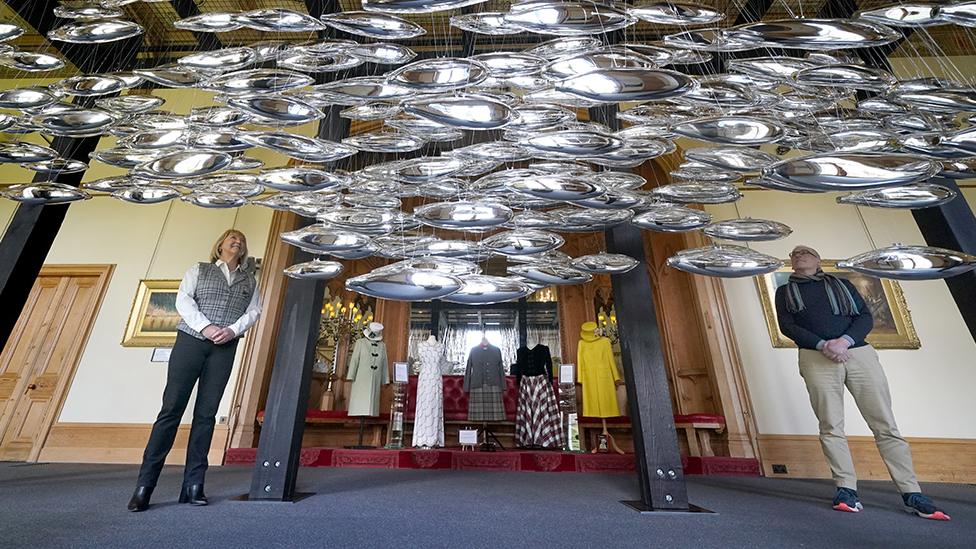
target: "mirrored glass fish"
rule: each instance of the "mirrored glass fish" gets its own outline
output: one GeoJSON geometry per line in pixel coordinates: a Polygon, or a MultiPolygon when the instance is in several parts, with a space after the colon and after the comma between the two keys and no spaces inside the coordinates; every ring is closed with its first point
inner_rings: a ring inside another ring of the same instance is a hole
{"type": "Polygon", "coordinates": [[[0,196],[20,203],[32,205],[48,205],[63,204],[80,200],[90,199],[91,195],[83,190],[67,184],[48,182],[11,185],[0,191],[0,196]]]}
{"type": "Polygon", "coordinates": [[[792,233],[792,229],[783,223],[770,220],[749,218],[726,220],[712,223],[704,228],[703,232],[712,238],[737,241],[770,241],[787,237],[792,233]]]}
{"type": "Polygon", "coordinates": [[[956,197],[956,192],[947,187],[932,183],[918,183],[920,184],[866,190],[837,197],[837,202],[843,204],[863,205],[871,207],[916,209],[940,206],[947,203],[956,197]]]}
{"type": "Polygon", "coordinates": [[[928,280],[946,278],[976,270],[976,256],[938,247],[894,245],[861,254],[837,263],[838,268],[857,272],[870,276],[900,280],[928,280]]]}
{"type": "Polygon", "coordinates": [[[779,269],[784,264],[781,260],[744,247],[728,245],[722,245],[683,250],[666,260],[669,267],[694,274],[727,278],[734,278],[755,276],[765,274],[779,269]]]}

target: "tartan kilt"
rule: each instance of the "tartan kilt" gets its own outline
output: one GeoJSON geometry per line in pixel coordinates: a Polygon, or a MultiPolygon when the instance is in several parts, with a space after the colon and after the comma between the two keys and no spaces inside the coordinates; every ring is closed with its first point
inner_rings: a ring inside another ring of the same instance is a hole
{"type": "Polygon", "coordinates": [[[561,448],[563,444],[562,427],[558,406],[552,385],[546,375],[522,377],[519,389],[518,411],[516,417],[516,441],[519,446],[540,446],[546,448],[561,448]]]}
{"type": "Polygon", "coordinates": [[[469,392],[468,403],[468,420],[473,421],[504,421],[506,416],[501,388],[490,386],[486,386],[474,389],[469,392]]]}

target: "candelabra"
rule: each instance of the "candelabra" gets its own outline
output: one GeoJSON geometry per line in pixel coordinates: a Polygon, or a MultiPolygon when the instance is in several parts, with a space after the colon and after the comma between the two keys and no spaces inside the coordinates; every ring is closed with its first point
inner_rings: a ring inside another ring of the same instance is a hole
{"type": "Polygon", "coordinates": [[[318,338],[316,347],[319,358],[329,360],[330,364],[326,372],[326,384],[320,409],[332,409],[335,403],[335,383],[339,378],[340,356],[347,351],[362,335],[362,330],[375,318],[370,308],[361,309],[359,305],[352,303],[344,304],[340,296],[329,299],[328,292],[321,313],[318,338]]]}
{"type": "Polygon", "coordinates": [[[600,311],[597,318],[598,330],[600,334],[610,339],[612,344],[617,344],[619,340],[617,321],[615,311],[613,308],[607,313],[600,311]]]}

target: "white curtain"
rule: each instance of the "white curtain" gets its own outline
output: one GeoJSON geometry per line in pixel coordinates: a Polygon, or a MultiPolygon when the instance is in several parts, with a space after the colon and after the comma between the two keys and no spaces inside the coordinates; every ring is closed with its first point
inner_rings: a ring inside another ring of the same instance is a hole
{"type": "Polygon", "coordinates": [[[539,325],[527,325],[527,345],[530,349],[540,343],[548,347],[553,358],[558,358],[564,362],[575,362],[575,357],[569,357],[568,361],[566,357],[562,357],[560,333],[559,329],[555,326],[539,325]]]}

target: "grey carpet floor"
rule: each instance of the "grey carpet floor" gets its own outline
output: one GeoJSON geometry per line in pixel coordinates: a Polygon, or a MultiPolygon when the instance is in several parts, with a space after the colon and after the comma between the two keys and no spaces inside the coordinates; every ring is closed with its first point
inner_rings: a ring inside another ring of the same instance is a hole
{"type": "Polygon", "coordinates": [[[806,547],[899,547],[976,548],[976,488],[969,485],[927,484],[923,488],[951,513],[954,521],[943,523],[922,520],[902,512],[900,497],[890,482],[863,482],[859,490],[867,510],[857,515],[832,511],[829,506],[833,491],[830,481],[751,478],[690,477],[689,482],[691,501],[716,513],[640,515],[618,502],[636,498],[635,478],[627,475],[474,472],[307,468],[300,472],[299,488],[316,494],[298,503],[249,503],[229,500],[249,489],[250,467],[215,467],[208,472],[207,492],[213,504],[205,508],[176,504],[182,469],[166,467],[148,512],[131,514],[124,509],[138,472],[135,466],[0,463],[0,547],[129,547],[136,548],[167,547],[245,548],[288,547],[508,548],[561,547],[613,548],[806,547]]]}

